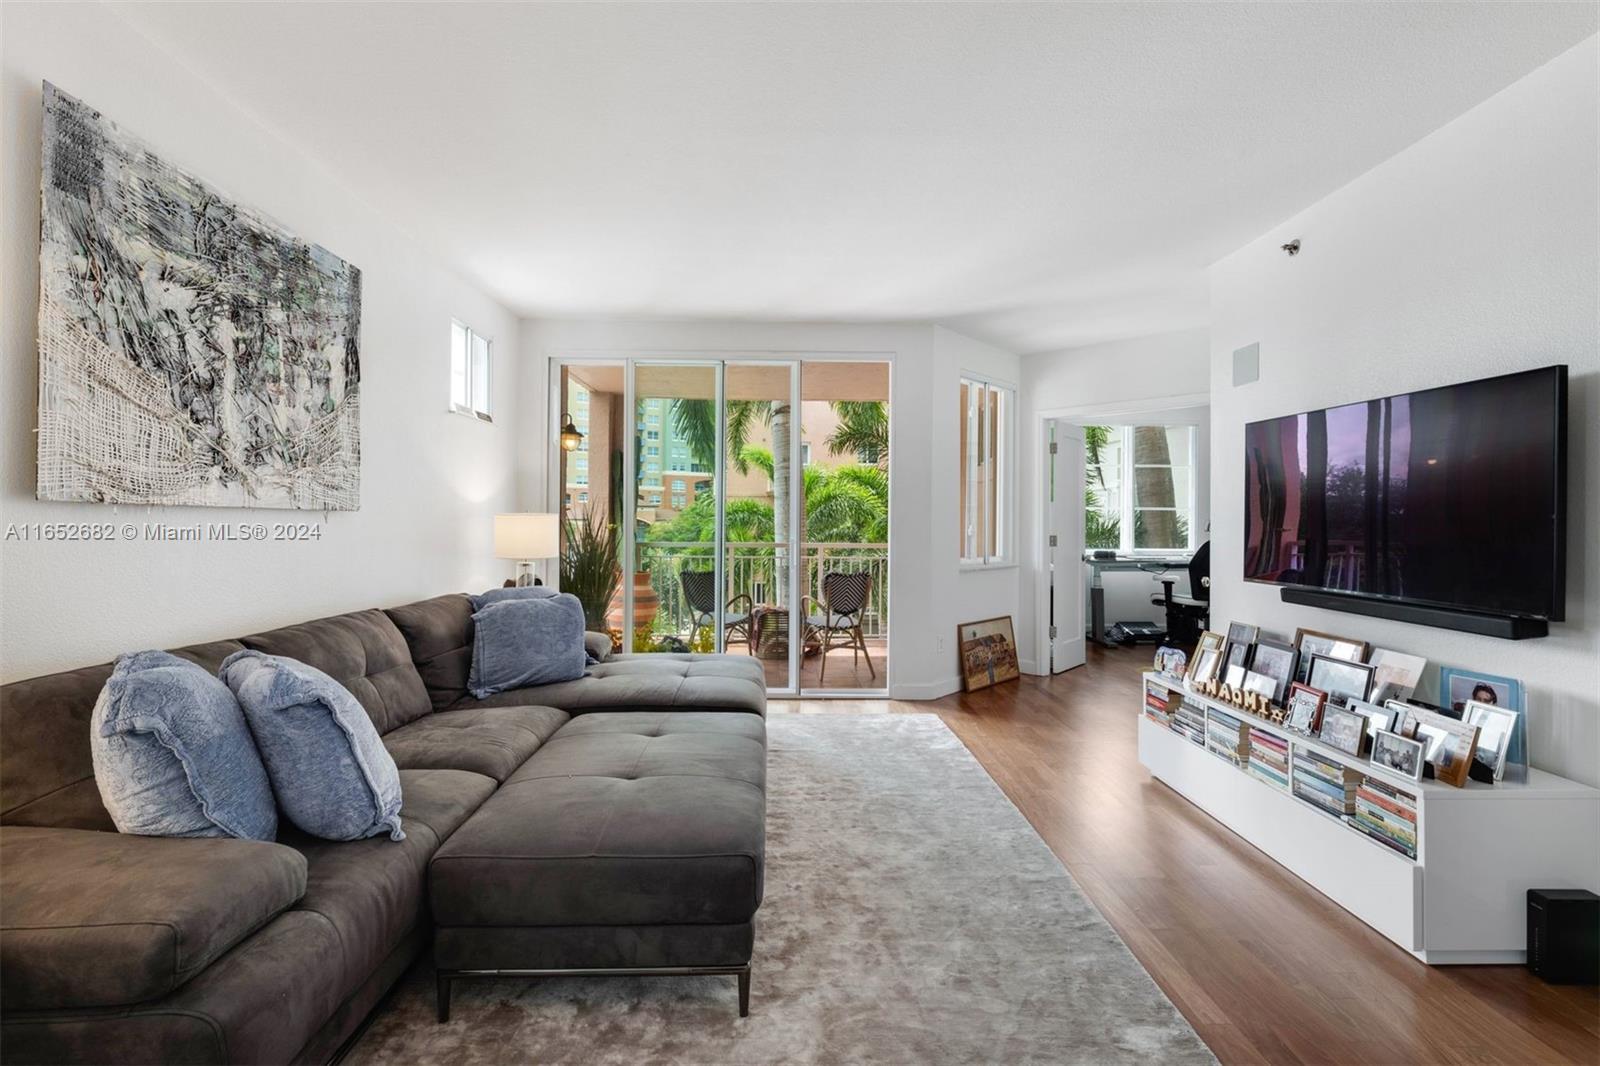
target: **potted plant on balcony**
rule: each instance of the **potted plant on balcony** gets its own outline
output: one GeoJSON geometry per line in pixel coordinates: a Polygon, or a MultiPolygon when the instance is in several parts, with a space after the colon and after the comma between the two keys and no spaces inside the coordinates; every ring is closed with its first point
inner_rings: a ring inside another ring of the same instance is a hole
{"type": "Polygon", "coordinates": [[[601,516],[591,515],[584,521],[569,520],[566,524],[565,544],[560,559],[560,575],[561,589],[577,597],[584,611],[586,628],[600,633],[607,630],[607,611],[614,594],[619,591],[620,577],[618,556],[620,544],[616,526],[608,523],[601,516]]]}

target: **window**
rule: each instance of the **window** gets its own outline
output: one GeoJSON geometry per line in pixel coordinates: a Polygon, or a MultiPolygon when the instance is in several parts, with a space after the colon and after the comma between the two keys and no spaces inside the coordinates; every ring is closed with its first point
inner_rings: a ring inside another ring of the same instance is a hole
{"type": "Polygon", "coordinates": [[[486,421],[491,420],[491,341],[461,323],[452,321],[451,352],[451,408],[459,413],[476,417],[486,421]]]}
{"type": "Polygon", "coordinates": [[[1012,553],[1012,492],[1009,467],[1011,449],[1013,389],[992,383],[963,377],[960,385],[959,480],[961,562],[972,565],[993,565],[1010,563],[1012,553]]]}
{"type": "Polygon", "coordinates": [[[1196,428],[1191,425],[1158,425],[1150,426],[1085,426],[1086,479],[1085,544],[1086,548],[1111,548],[1127,554],[1142,551],[1188,551],[1194,549],[1194,512],[1196,428]]]}

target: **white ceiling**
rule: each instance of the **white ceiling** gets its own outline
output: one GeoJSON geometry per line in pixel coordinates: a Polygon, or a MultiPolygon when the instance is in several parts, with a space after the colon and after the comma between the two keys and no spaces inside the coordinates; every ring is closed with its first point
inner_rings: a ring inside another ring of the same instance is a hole
{"type": "Polygon", "coordinates": [[[1596,32],[1596,5],[1555,3],[1125,4],[128,4],[117,10],[520,313],[854,321],[933,319],[1023,353],[1204,323],[1206,266],[1596,32]]]}

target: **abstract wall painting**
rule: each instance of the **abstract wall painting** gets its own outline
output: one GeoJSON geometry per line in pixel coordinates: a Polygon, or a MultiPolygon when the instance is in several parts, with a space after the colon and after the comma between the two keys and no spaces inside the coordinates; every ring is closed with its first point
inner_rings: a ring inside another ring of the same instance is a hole
{"type": "Polygon", "coordinates": [[[39,336],[40,374],[37,496],[47,500],[355,511],[360,497],[360,270],[322,248],[307,243],[178,167],[83,103],[46,82],[44,90],[39,336]]]}

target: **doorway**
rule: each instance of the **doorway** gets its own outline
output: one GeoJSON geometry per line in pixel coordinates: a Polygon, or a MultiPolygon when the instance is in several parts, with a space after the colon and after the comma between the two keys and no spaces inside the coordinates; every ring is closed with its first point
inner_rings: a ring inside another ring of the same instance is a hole
{"type": "Polygon", "coordinates": [[[575,579],[590,627],[604,626],[620,649],[635,654],[690,651],[747,654],[760,660],[772,695],[882,695],[889,683],[889,365],[887,360],[752,357],[559,359],[552,364],[552,426],[572,425],[577,442],[553,436],[557,503],[562,517],[564,578],[575,579]]]}

